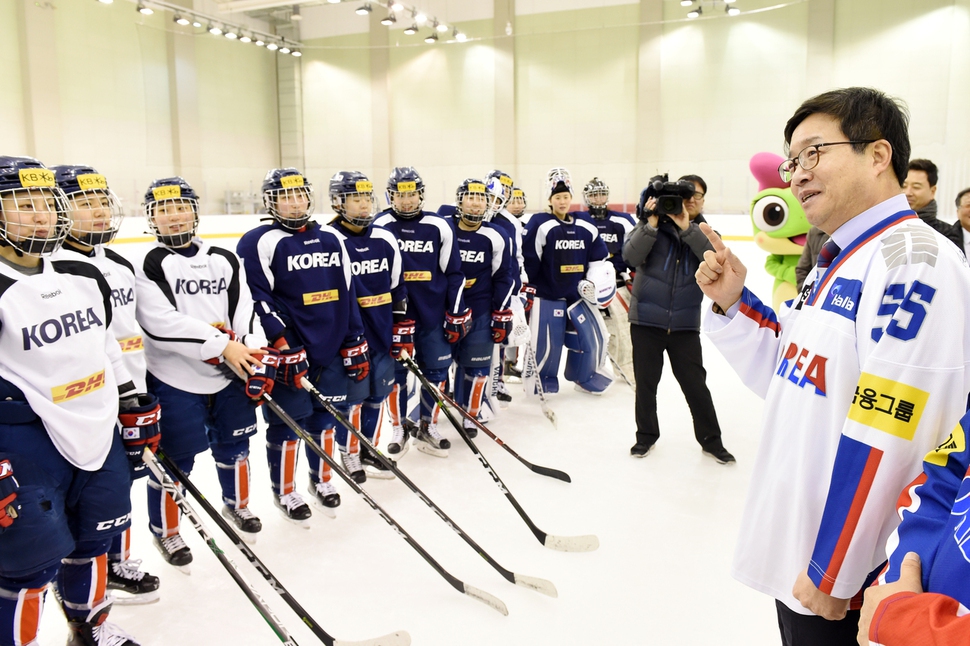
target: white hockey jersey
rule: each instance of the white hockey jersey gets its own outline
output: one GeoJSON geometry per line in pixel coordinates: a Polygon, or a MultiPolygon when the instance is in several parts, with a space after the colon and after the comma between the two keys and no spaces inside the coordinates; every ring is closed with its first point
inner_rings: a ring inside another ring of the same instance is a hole
{"type": "Polygon", "coordinates": [[[88,253],[65,244],[54,256],[54,260],[85,260],[99,269],[110,287],[110,299],[113,313],[111,329],[120,347],[125,365],[139,393],[146,392],[145,374],[146,370],[143,335],[136,318],[135,280],[134,267],[129,261],[114,251],[101,245],[95,247],[88,253]]]}
{"type": "Polygon", "coordinates": [[[957,248],[917,218],[901,195],[876,206],[843,225],[832,238],[843,248],[827,270],[816,269],[799,298],[783,307],[780,317],[748,291],[726,316],[708,313],[704,330],[750,388],[765,398],[761,440],[736,548],[733,575],[743,583],[779,599],[795,612],[810,614],[791,594],[797,576],[806,569],[818,589],[839,599],[856,596],[870,572],[884,561],[886,540],[898,522],[893,505],[902,490],[921,470],[923,456],[941,443],[965,410],[970,382],[970,271],[957,248]]]}
{"type": "Polygon", "coordinates": [[[136,265],[137,319],[145,334],[144,343],[148,371],[167,384],[195,394],[213,394],[223,389],[230,381],[219,368],[203,361],[220,356],[228,343],[228,336],[216,329],[216,325],[233,330],[247,346],[255,348],[267,345],[263,331],[254,313],[253,302],[241,261],[232,251],[210,245],[195,237],[190,246],[195,249],[195,255],[189,256],[156,243],[136,265]]]}
{"type": "Polygon", "coordinates": [[[120,349],[111,332],[112,316],[109,286],[97,268],[85,261],[43,261],[40,274],[27,276],[0,262],[0,375],[23,392],[31,408],[42,420],[52,441],[62,455],[77,468],[92,471],[101,468],[112,444],[118,410],[118,385],[131,379],[123,363],[120,349]]]}

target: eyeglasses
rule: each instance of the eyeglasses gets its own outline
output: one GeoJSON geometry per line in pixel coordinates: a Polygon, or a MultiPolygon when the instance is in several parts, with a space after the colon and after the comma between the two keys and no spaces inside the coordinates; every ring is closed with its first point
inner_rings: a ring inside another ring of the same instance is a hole
{"type": "Polygon", "coordinates": [[[791,182],[796,167],[800,167],[804,170],[810,170],[816,167],[819,162],[819,149],[824,146],[867,144],[872,143],[877,140],[866,140],[864,141],[849,141],[814,144],[806,147],[799,152],[797,156],[786,160],[781,163],[778,168],[779,175],[784,182],[791,182]]]}
{"type": "Polygon", "coordinates": [[[694,192],[691,197],[691,198],[688,199],[693,199],[694,201],[698,201],[703,199],[705,197],[706,193],[700,192],[694,192]]]}

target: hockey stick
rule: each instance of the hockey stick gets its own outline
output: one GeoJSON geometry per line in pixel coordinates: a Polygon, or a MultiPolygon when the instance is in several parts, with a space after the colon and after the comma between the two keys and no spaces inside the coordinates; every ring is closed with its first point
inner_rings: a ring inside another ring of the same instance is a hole
{"type": "Polygon", "coordinates": [[[525,375],[532,374],[534,377],[534,388],[539,398],[542,411],[544,415],[552,424],[558,430],[557,418],[555,413],[547,403],[541,382],[541,377],[538,371],[534,348],[532,347],[531,342],[525,345],[525,373],[523,376],[523,384],[526,382],[525,375]]]}
{"type": "Polygon", "coordinates": [[[384,457],[368,439],[356,428],[304,377],[301,384],[332,416],[370,450],[373,455],[429,507],[457,534],[509,582],[528,588],[555,598],[559,595],[553,583],[543,579],[519,575],[504,568],[489,555],[429,498],[397,467],[396,463],[384,457]]]}
{"type": "Polygon", "coordinates": [[[629,379],[617,361],[613,357],[608,351],[607,355],[615,368],[620,375],[624,382],[636,393],[636,387],[629,379]]]}
{"type": "Polygon", "coordinates": [[[171,459],[160,450],[159,457],[161,462],[188,491],[247,559],[297,615],[304,624],[327,646],[408,646],[411,642],[409,634],[404,631],[399,631],[374,639],[362,641],[352,641],[337,640],[326,632],[293,597],[252,550],[212,506],[201,492],[171,459]]]}
{"type": "Polygon", "coordinates": [[[184,496],[168,474],[164,470],[154,454],[146,447],[142,455],[142,459],[161,484],[164,491],[168,493],[175,501],[184,515],[188,518],[209,548],[213,552],[257,610],[284,644],[296,646],[295,641],[256,590],[253,585],[245,579],[234,562],[218,547],[211,535],[184,496]]]}
{"type": "Polygon", "coordinates": [[[438,394],[441,400],[438,403],[443,406],[442,401],[447,404],[460,413],[462,417],[473,422],[479,430],[480,430],[533,472],[549,477],[561,480],[565,482],[571,482],[570,476],[565,472],[558,470],[533,464],[520,456],[500,438],[496,435],[486,426],[473,416],[450,397],[439,390],[438,394]]]}
{"type": "Polygon", "coordinates": [[[496,484],[519,514],[538,540],[546,547],[560,551],[575,552],[582,552],[596,550],[599,545],[598,538],[594,535],[560,537],[547,534],[537,527],[508,489],[495,471],[474,443],[467,435],[459,422],[444,403],[440,390],[428,380],[411,358],[405,354],[399,359],[417,377],[429,394],[434,397],[443,412],[492,478],[496,484]]]}
{"type": "Polygon", "coordinates": [[[345,472],[341,466],[315,442],[311,435],[274,401],[270,394],[263,394],[262,398],[272,411],[315,453],[334,471],[375,511],[416,551],[456,590],[491,607],[504,615],[509,614],[506,605],[495,596],[466,584],[448,572],[418,543],[345,472]]]}

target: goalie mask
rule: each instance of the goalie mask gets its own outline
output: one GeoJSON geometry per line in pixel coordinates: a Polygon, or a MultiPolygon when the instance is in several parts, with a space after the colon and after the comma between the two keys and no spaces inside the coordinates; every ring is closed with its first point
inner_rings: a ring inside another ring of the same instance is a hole
{"type": "Polygon", "coordinates": [[[547,175],[547,193],[549,198],[558,193],[565,192],[572,194],[571,176],[567,169],[561,167],[551,168],[547,175]]]}
{"type": "Polygon", "coordinates": [[[393,212],[404,219],[412,219],[420,215],[423,204],[425,186],[423,180],[413,167],[395,167],[390,174],[387,184],[386,198],[393,212]]]}
{"type": "Polygon", "coordinates": [[[500,202],[495,210],[497,212],[505,208],[511,196],[513,184],[512,178],[508,174],[496,169],[490,172],[485,178],[485,183],[489,191],[493,194],[500,197],[500,202]]]}
{"type": "Polygon", "coordinates": [[[463,181],[456,191],[456,200],[457,214],[461,219],[470,224],[476,224],[489,219],[500,202],[501,198],[491,193],[482,180],[468,178],[463,181]]]}
{"type": "Polygon", "coordinates": [[[183,178],[177,176],[153,181],[145,193],[144,213],[152,233],[161,244],[170,248],[181,248],[187,246],[195,235],[199,224],[199,199],[194,190],[183,178]]]}
{"type": "Polygon", "coordinates": [[[608,214],[609,188],[607,184],[597,177],[595,177],[586,184],[583,190],[583,200],[591,216],[598,220],[602,220],[606,218],[608,214]]]}
{"type": "Polygon", "coordinates": [[[344,171],[336,173],[330,180],[329,187],[329,193],[333,210],[350,224],[360,227],[368,227],[373,221],[377,212],[377,200],[373,192],[373,183],[363,174],[356,171],[344,171]]]}
{"type": "Polygon", "coordinates": [[[84,245],[93,246],[107,244],[116,236],[120,228],[124,215],[119,199],[115,193],[109,189],[106,178],[91,167],[78,165],[60,165],[51,168],[55,175],[55,180],[66,196],[71,209],[72,223],[68,238],[84,245]]]}
{"type": "Polygon", "coordinates": [[[297,169],[290,167],[269,170],[263,181],[262,188],[263,204],[269,214],[284,228],[295,231],[301,230],[309,221],[315,206],[312,186],[297,169]]]}
{"type": "Polygon", "coordinates": [[[0,245],[13,247],[18,255],[47,256],[59,249],[71,228],[68,200],[56,183],[54,173],[37,160],[29,157],[16,157],[2,156],[0,160],[0,245]]]}

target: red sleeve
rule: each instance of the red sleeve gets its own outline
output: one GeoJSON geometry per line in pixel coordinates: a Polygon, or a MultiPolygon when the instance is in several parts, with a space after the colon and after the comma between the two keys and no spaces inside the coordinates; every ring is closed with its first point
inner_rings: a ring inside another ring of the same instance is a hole
{"type": "Polygon", "coordinates": [[[922,646],[970,646],[970,614],[959,616],[960,603],[952,598],[941,594],[902,592],[886,598],[878,605],[869,628],[869,643],[885,646],[899,646],[915,644],[922,646]]]}

